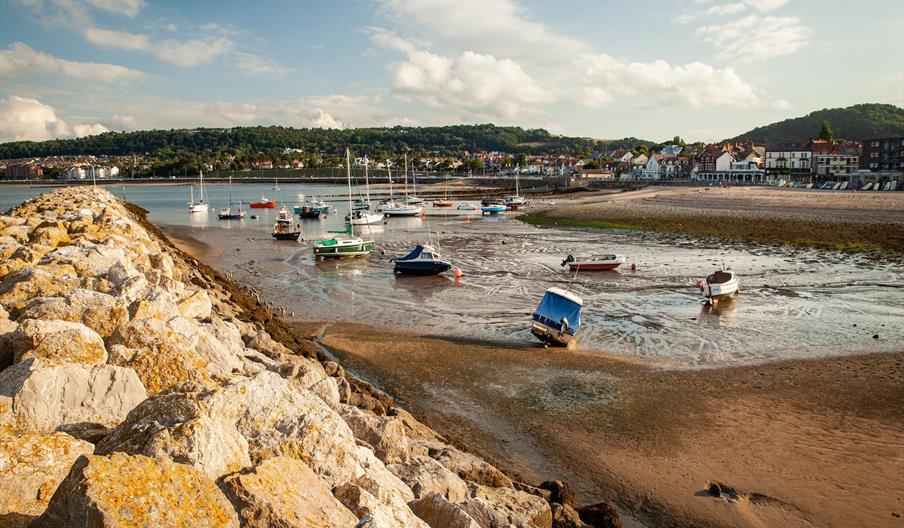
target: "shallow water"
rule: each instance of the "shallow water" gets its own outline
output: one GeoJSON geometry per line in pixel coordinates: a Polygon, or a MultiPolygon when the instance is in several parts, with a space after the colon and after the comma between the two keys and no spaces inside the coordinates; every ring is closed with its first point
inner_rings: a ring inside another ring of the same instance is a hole
{"type": "MultiPolygon", "coordinates": [[[[205,261],[255,287],[270,300],[305,320],[354,321],[438,335],[498,342],[510,345],[536,345],[529,331],[529,317],[547,287],[567,286],[585,298],[579,345],[583,348],[634,357],[662,360],[678,366],[698,366],[896,350],[904,340],[904,282],[900,263],[880,262],[865,257],[818,250],[732,246],[726,247],[697,239],[633,233],[532,228],[507,216],[391,219],[371,229],[379,249],[368,259],[314,262],[309,242],[329,229],[341,229],[344,207],[323,221],[302,220],[304,242],[274,242],[269,235],[276,210],[246,210],[261,219],[218,222],[215,211],[227,201],[228,186],[208,186],[212,211],[204,215],[189,215],[185,210],[188,187],[125,187],[125,197],[150,211],[150,219],[165,229],[206,243],[212,248],[205,261]],[[415,243],[431,241],[465,274],[459,281],[449,277],[394,277],[390,257],[406,253],[415,243]],[[742,291],[737,298],[710,310],[702,305],[694,280],[715,270],[722,262],[740,275],[742,291]],[[616,252],[630,259],[620,272],[585,272],[572,279],[559,265],[565,255],[616,252]]],[[[289,184],[274,192],[269,185],[235,185],[232,198],[248,201],[264,194],[292,206],[305,194],[328,195],[342,193],[343,187],[289,184]]],[[[1,187],[0,209],[5,209],[42,190],[1,187]]],[[[109,189],[122,197],[121,186],[109,189]]]]}

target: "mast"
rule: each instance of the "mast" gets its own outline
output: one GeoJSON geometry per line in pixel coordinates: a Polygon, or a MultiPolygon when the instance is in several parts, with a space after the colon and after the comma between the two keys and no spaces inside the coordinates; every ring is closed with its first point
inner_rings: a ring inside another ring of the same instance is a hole
{"type": "Polygon", "coordinates": [[[404,155],[404,191],[407,204],[408,198],[408,180],[407,169],[408,171],[407,151],[404,155]]]}
{"type": "Polygon", "coordinates": [[[390,161],[387,157],[386,164],[387,173],[389,178],[390,192],[390,203],[394,203],[393,183],[392,179],[390,163],[390,161]]]}
{"type": "Polygon", "coordinates": [[[347,174],[348,196],[348,204],[349,226],[350,234],[354,235],[354,225],[352,221],[353,217],[352,212],[353,211],[352,204],[351,182],[350,167],[350,152],[348,148],[346,148],[346,162],[347,174]]]}
{"type": "MultiPolygon", "coordinates": [[[[368,167],[369,161],[365,155],[364,161],[365,169],[365,181],[366,199],[366,203],[370,206],[369,184],[368,167]]],[[[368,210],[369,213],[369,207],[368,210]]]]}
{"type": "Polygon", "coordinates": [[[200,202],[204,202],[204,196],[203,175],[203,170],[199,170],[200,188],[200,202]]]}

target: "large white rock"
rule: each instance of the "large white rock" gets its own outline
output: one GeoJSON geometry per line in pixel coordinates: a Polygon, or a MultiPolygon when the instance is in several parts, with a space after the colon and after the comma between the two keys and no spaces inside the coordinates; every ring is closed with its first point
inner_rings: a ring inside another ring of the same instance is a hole
{"type": "Polygon", "coordinates": [[[505,528],[509,527],[526,528],[552,528],[552,513],[549,504],[541,497],[510,488],[494,488],[478,485],[472,485],[472,497],[461,504],[463,509],[481,526],[487,528],[505,528]]]}
{"type": "Polygon", "coordinates": [[[377,456],[386,463],[392,463],[403,462],[408,459],[408,441],[404,431],[404,426],[400,418],[392,416],[378,416],[373,413],[361,410],[356,407],[344,404],[339,406],[339,412],[351,429],[355,437],[373,446],[377,456]]]}
{"type": "Polygon", "coordinates": [[[128,322],[128,314],[126,306],[118,303],[116,298],[111,295],[85,289],[77,289],[64,297],[43,297],[32,299],[19,315],[19,320],[30,319],[55,319],[81,323],[87,326],[96,332],[102,337],[107,338],[119,327],[128,322]]]}
{"type": "Polygon", "coordinates": [[[451,446],[445,446],[437,450],[430,449],[429,455],[463,479],[487,486],[494,487],[512,487],[512,480],[496,468],[485,461],[469,453],[463,452],[451,446]]]}
{"type": "Polygon", "coordinates": [[[12,336],[11,341],[15,362],[31,358],[40,358],[52,363],[104,364],[107,359],[107,352],[102,338],[97,332],[78,322],[58,320],[24,319],[12,336]]]}
{"type": "Polygon", "coordinates": [[[74,430],[89,426],[112,427],[121,422],[132,409],[147,397],[145,390],[135,372],[131,369],[107,365],[94,366],[78,364],[67,364],[55,365],[40,359],[29,359],[20,362],[0,372],[0,425],[21,432],[50,433],[59,430],[74,430]]]}
{"type": "Polygon", "coordinates": [[[334,489],[334,496],[358,517],[361,521],[368,520],[363,526],[370,528],[396,528],[400,527],[413,528],[430,528],[427,524],[415,515],[407,505],[400,505],[383,501],[376,497],[366,489],[354,483],[346,483],[334,489]]]}
{"type": "Polygon", "coordinates": [[[190,319],[206,319],[210,317],[212,309],[212,304],[209,296],[206,290],[196,290],[196,291],[178,301],[178,309],[181,316],[190,319]]]}
{"type": "Polygon", "coordinates": [[[435,493],[453,502],[459,502],[469,498],[469,490],[467,485],[462,479],[435,460],[427,456],[419,456],[402,463],[388,465],[387,468],[404,482],[412,491],[416,498],[422,498],[431,493],[435,493]]]}
{"type": "Polygon", "coordinates": [[[453,503],[438,493],[431,492],[425,496],[409,503],[409,508],[432,528],[484,528],[465,512],[461,505],[453,503]]]}

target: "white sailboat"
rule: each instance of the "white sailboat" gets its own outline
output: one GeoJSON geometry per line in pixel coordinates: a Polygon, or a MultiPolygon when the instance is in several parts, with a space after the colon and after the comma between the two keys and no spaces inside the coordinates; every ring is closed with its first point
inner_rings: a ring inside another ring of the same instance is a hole
{"type": "Polygon", "coordinates": [[[368,169],[369,161],[365,155],[364,161],[365,173],[365,202],[366,207],[362,208],[353,206],[345,220],[353,225],[358,225],[379,224],[385,216],[381,213],[374,213],[370,212],[370,208],[371,204],[369,190],[369,176],[368,169]]]}
{"type": "Polygon", "coordinates": [[[208,205],[204,199],[203,171],[199,171],[199,175],[200,199],[196,201],[194,198],[193,188],[194,189],[193,183],[190,187],[190,201],[188,204],[189,213],[204,213],[208,212],[208,205]]]}
{"type": "Polygon", "coordinates": [[[275,181],[274,185],[272,189],[277,191],[281,189],[280,188],[278,182],[278,177],[279,176],[275,177],[275,181]]]}
{"type": "MultiPolygon", "coordinates": [[[[373,238],[369,236],[365,238],[355,236],[354,224],[347,224],[346,230],[339,232],[332,232],[333,236],[317,239],[313,244],[313,252],[316,258],[332,258],[366,256],[372,251],[374,244],[373,238]]],[[[350,166],[350,153],[347,147],[346,154],[347,180],[348,184],[348,210],[350,214],[354,209],[352,202],[350,166]]]]}
{"type": "MultiPolygon", "coordinates": [[[[419,216],[424,209],[420,206],[404,202],[400,203],[394,200],[392,184],[391,171],[387,162],[387,170],[390,176],[390,199],[380,206],[380,211],[387,216],[419,216]]],[[[406,152],[404,165],[405,181],[405,192],[407,200],[407,154],[406,152]]]]}
{"type": "Polygon", "coordinates": [[[515,210],[520,207],[526,205],[526,200],[520,196],[519,174],[517,171],[515,180],[516,186],[514,195],[505,197],[503,202],[505,206],[512,210],[515,210]]]}
{"type": "Polygon", "coordinates": [[[223,220],[240,220],[245,218],[245,211],[240,200],[238,210],[237,212],[233,212],[231,208],[232,202],[232,177],[230,174],[229,183],[229,206],[222,208],[218,214],[218,219],[223,220]]]}

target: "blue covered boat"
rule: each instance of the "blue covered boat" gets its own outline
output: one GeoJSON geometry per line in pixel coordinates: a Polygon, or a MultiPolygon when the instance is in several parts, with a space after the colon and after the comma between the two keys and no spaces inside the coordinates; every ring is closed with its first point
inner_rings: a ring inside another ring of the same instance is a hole
{"type": "Polygon", "coordinates": [[[405,256],[395,260],[394,272],[398,274],[421,275],[433,275],[445,272],[451,269],[451,263],[442,259],[441,255],[431,246],[421,245],[417,245],[415,249],[405,256]]]}
{"type": "Polygon", "coordinates": [[[505,212],[508,208],[502,204],[492,204],[481,207],[482,214],[496,214],[501,212],[505,212]]]}
{"type": "Polygon", "coordinates": [[[573,341],[574,337],[580,326],[580,317],[583,300],[578,296],[560,288],[553,287],[548,289],[532,317],[532,323],[531,332],[539,339],[548,345],[567,346],[573,341]]]}

